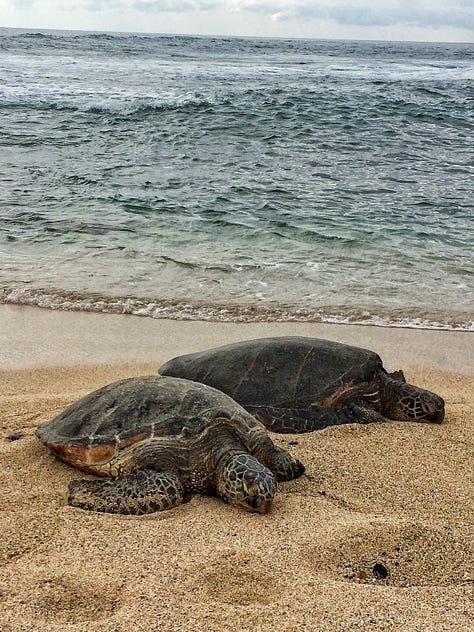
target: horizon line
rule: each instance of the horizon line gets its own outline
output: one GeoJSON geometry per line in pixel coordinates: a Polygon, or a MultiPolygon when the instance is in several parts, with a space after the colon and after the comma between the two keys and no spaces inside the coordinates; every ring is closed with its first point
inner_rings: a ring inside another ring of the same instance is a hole
{"type": "Polygon", "coordinates": [[[425,40],[417,40],[407,39],[407,40],[367,38],[356,38],[334,37],[330,38],[318,37],[288,36],[262,35],[249,35],[198,33],[154,32],[150,31],[122,31],[102,29],[100,30],[81,28],[72,29],[68,28],[20,27],[0,26],[0,30],[23,31],[29,32],[33,31],[40,32],[59,32],[116,35],[130,35],[147,36],[170,37],[185,37],[206,38],[231,39],[288,40],[311,41],[328,41],[361,42],[412,44],[463,45],[469,45],[474,47],[474,43],[467,41],[425,40]]]}

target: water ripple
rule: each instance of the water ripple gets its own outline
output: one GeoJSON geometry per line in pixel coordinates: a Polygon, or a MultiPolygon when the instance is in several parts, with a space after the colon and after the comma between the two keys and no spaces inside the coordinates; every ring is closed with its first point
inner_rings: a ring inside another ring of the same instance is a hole
{"type": "Polygon", "coordinates": [[[0,204],[0,245],[2,300],[66,309],[121,310],[156,317],[317,320],[469,328],[474,300],[472,252],[472,152],[474,61],[472,47],[453,45],[305,41],[23,32],[0,29],[0,145],[2,153],[0,204]]]}

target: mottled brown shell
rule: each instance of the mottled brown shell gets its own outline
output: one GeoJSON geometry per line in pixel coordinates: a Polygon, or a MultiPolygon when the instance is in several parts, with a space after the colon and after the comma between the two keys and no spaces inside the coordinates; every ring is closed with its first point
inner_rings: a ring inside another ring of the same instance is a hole
{"type": "Polygon", "coordinates": [[[50,421],[42,424],[35,430],[39,439],[61,459],[78,467],[82,464],[90,466],[108,461],[121,450],[150,437],[167,437],[167,446],[182,446],[194,440],[211,425],[223,419],[231,420],[245,440],[245,434],[261,431],[261,425],[255,419],[228,396],[208,386],[177,378],[154,376],[145,376],[126,379],[105,386],[85,396],[50,421]]]}

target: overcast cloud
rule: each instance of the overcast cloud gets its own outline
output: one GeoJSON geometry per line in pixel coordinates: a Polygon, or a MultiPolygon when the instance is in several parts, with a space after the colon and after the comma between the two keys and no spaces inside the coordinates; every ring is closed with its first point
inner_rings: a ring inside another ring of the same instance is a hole
{"type": "Polygon", "coordinates": [[[445,41],[474,41],[474,0],[236,0],[0,0],[0,22],[1,26],[48,28],[87,28],[93,30],[112,30],[201,33],[206,34],[279,35],[313,37],[355,37],[375,39],[429,39],[445,41]]]}

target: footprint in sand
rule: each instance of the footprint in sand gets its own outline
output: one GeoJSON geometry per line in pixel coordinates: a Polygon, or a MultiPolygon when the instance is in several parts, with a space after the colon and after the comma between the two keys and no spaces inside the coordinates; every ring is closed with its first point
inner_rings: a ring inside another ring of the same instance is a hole
{"type": "Polygon", "coordinates": [[[52,575],[37,578],[35,582],[30,584],[26,594],[18,595],[25,608],[25,615],[33,621],[35,620],[52,624],[66,624],[100,620],[110,618],[120,606],[120,588],[103,583],[76,577],[71,574],[61,574],[56,576],[52,575]]]}
{"type": "Polygon", "coordinates": [[[210,598],[227,604],[244,606],[255,604],[267,605],[275,601],[281,596],[283,588],[281,578],[269,568],[263,560],[257,559],[254,555],[250,557],[236,551],[229,551],[218,555],[199,572],[199,581],[203,584],[205,591],[210,598]]]}
{"type": "Polygon", "coordinates": [[[332,555],[328,555],[328,551],[319,551],[311,560],[321,570],[329,574],[332,578],[350,582],[401,587],[420,586],[444,586],[464,584],[474,584],[474,539],[472,531],[459,529],[454,530],[452,526],[438,525],[434,527],[411,523],[373,523],[363,528],[354,528],[341,537],[341,541],[334,546],[332,555]]]}

